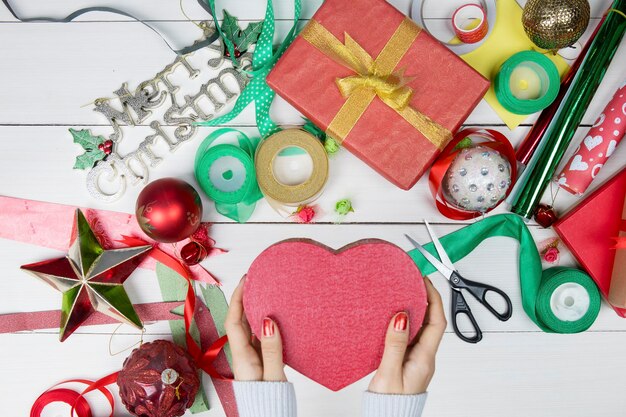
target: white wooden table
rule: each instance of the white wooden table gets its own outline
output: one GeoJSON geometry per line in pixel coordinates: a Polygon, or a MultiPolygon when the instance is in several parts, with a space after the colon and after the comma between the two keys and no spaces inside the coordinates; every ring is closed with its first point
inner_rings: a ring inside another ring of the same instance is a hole
{"type": "MultiPolygon", "coordinates": [[[[140,24],[111,14],[95,13],[68,24],[17,22],[0,6],[0,195],[127,212],[132,212],[140,187],[130,187],[122,199],[111,205],[92,199],[85,189],[85,172],[72,170],[74,156],[81,150],[73,144],[67,128],[88,128],[101,135],[110,133],[106,121],[89,107],[80,107],[98,97],[108,96],[125,81],[131,89],[174,59],[159,38],[140,24]]],[[[517,265],[517,244],[507,239],[491,239],[458,265],[466,276],[499,286],[512,297],[515,312],[511,320],[502,324],[480,307],[473,309],[486,335],[478,345],[463,344],[448,328],[439,352],[437,373],[431,385],[425,416],[585,416],[616,416],[625,414],[624,376],[626,372],[626,320],[618,318],[605,303],[598,319],[589,331],[575,335],[543,334],[525,315],[521,306],[517,265]]],[[[326,212],[315,225],[300,225],[283,219],[262,201],[248,224],[235,224],[218,215],[206,198],[204,221],[216,222],[211,235],[230,253],[207,260],[204,265],[221,280],[227,297],[253,260],[267,245],[289,237],[310,237],[336,248],[361,238],[378,237],[410,249],[402,234],[409,231],[423,241],[428,240],[422,219],[433,222],[440,236],[464,226],[441,216],[434,207],[424,177],[410,192],[396,189],[345,150],[331,160],[331,179],[318,203],[326,212]],[[333,224],[332,207],[336,200],[349,197],[356,208],[341,225],[333,224]]],[[[26,416],[34,399],[51,385],[71,377],[97,378],[120,368],[126,353],[110,357],[108,344],[115,326],[82,327],[64,343],[59,343],[56,329],[0,335],[0,388],[4,416],[26,416]]],[[[59,309],[61,295],[18,270],[20,265],[63,255],[57,251],[0,239],[0,313],[59,309]]],[[[367,387],[369,377],[335,394],[290,370],[289,377],[296,385],[300,416],[358,416],[361,392],[367,387]]],[[[198,29],[181,15],[177,0],[100,1],[149,20],[181,47],[198,38],[198,29]]],[[[623,42],[581,125],[576,140],[582,136],[626,74],[626,46],[623,42]]],[[[194,184],[193,161],[198,142],[183,146],[152,171],[151,179],[176,175],[194,184]]],[[[63,16],[77,8],[98,4],[93,0],[54,2],[14,0],[21,15],[63,16]]],[[[486,103],[482,102],[467,120],[467,125],[494,128],[506,134],[516,146],[528,131],[534,117],[511,133],[486,103]]],[[[125,285],[134,303],[161,300],[154,271],[137,270],[125,285]]],[[[263,18],[264,0],[218,1],[218,8],[224,7],[244,21],[263,18]]],[[[282,125],[302,123],[299,114],[279,98],[272,108],[273,117],[282,125]]],[[[292,0],[275,0],[279,35],[287,32],[292,11],[292,0]]],[[[123,326],[111,340],[115,351],[139,341],[138,332],[123,326]]],[[[621,147],[599,176],[596,186],[625,164],[626,147],[621,147]]],[[[444,24],[453,0],[438,1],[428,20],[435,26],[444,24]]],[[[254,133],[254,112],[249,108],[234,124],[246,132],[254,133]]],[[[146,340],[170,336],[166,322],[148,326],[146,340]]],[[[587,37],[611,1],[593,0],[592,20],[587,37]]],[[[193,0],[184,0],[185,10],[193,20],[207,19],[207,15],[193,0]]],[[[441,276],[433,275],[433,281],[443,296],[447,311],[450,290],[441,276]]],[[[556,204],[562,213],[577,200],[560,192],[556,204]]],[[[212,387],[208,392],[214,408],[203,416],[224,415],[212,387]]],[[[304,18],[309,18],[322,0],[304,0],[304,18]]],[[[552,236],[553,232],[530,225],[537,241],[552,236]]],[[[411,0],[391,0],[395,6],[408,14],[411,0]]],[[[93,402],[97,415],[107,415],[105,404],[96,398],[93,402]]],[[[66,416],[68,408],[56,407],[48,415],[66,416]]],[[[565,250],[561,264],[574,265],[574,259],[565,250]]],[[[135,130],[138,141],[146,135],[147,125],[135,130]]],[[[118,399],[118,415],[126,415],[118,399]]]]}

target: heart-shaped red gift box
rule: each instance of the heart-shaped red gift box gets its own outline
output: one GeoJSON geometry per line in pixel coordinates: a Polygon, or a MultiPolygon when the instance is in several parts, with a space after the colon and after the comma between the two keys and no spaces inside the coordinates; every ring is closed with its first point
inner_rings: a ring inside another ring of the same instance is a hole
{"type": "Polygon", "coordinates": [[[420,271],[410,257],[400,248],[386,241],[372,239],[355,242],[338,250],[334,250],[318,242],[304,239],[290,239],[270,246],[257,257],[249,269],[244,288],[244,306],[247,318],[254,333],[260,334],[264,317],[270,317],[276,322],[282,335],[285,363],[297,371],[333,391],[337,391],[369,374],[378,367],[384,347],[385,332],[391,319],[397,312],[404,311],[409,314],[411,340],[415,337],[423,321],[427,304],[426,290],[420,271]]]}

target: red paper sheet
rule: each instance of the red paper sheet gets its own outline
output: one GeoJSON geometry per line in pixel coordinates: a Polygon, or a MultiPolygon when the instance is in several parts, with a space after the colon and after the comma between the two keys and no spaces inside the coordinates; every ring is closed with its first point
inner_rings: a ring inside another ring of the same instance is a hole
{"type": "MultiPolygon", "coordinates": [[[[619,233],[623,207],[626,194],[626,169],[624,169],[584,200],[553,226],[556,231],[583,267],[591,276],[598,286],[605,299],[608,295],[615,255],[615,239],[619,233]]],[[[622,317],[626,317],[626,310],[614,307],[615,311],[622,317]]]]}

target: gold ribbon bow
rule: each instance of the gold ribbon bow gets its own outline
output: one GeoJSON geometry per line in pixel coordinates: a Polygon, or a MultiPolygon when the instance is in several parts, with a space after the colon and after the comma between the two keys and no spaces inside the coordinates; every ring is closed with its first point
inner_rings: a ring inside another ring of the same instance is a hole
{"type": "Polygon", "coordinates": [[[340,91],[346,101],[328,126],[327,133],[340,142],[345,139],[372,101],[376,97],[393,109],[438,148],[442,148],[452,137],[451,132],[438,124],[427,116],[409,106],[413,91],[407,84],[413,79],[404,75],[404,70],[394,70],[422,29],[407,18],[403,20],[376,59],[372,58],[349,34],[345,33],[345,44],[340,42],[336,37],[317,21],[311,20],[301,33],[302,37],[334,61],[354,71],[357,74],[335,80],[340,91]]]}

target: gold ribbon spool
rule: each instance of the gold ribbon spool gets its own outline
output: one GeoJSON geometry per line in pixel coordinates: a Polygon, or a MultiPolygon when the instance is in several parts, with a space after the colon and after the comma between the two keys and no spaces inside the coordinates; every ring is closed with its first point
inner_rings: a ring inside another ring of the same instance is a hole
{"type": "Polygon", "coordinates": [[[256,171],[258,184],[262,192],[269,200],[273,200],[285,205],[296,206],[312,201],[321,193],[327,181],[329,164],[327,155],[321,142],[313,135],[300,129],[286,129],[272,135],[262,141],[257,150],[255,158],[256,171]],[[304,150],[311,157],[313,164],[313,170],[309,178],[302,183],[294,185],[287,185],[279,182],[274,173],[274,162],[279,153],[288,147],[298,147],[304,150]]]}

